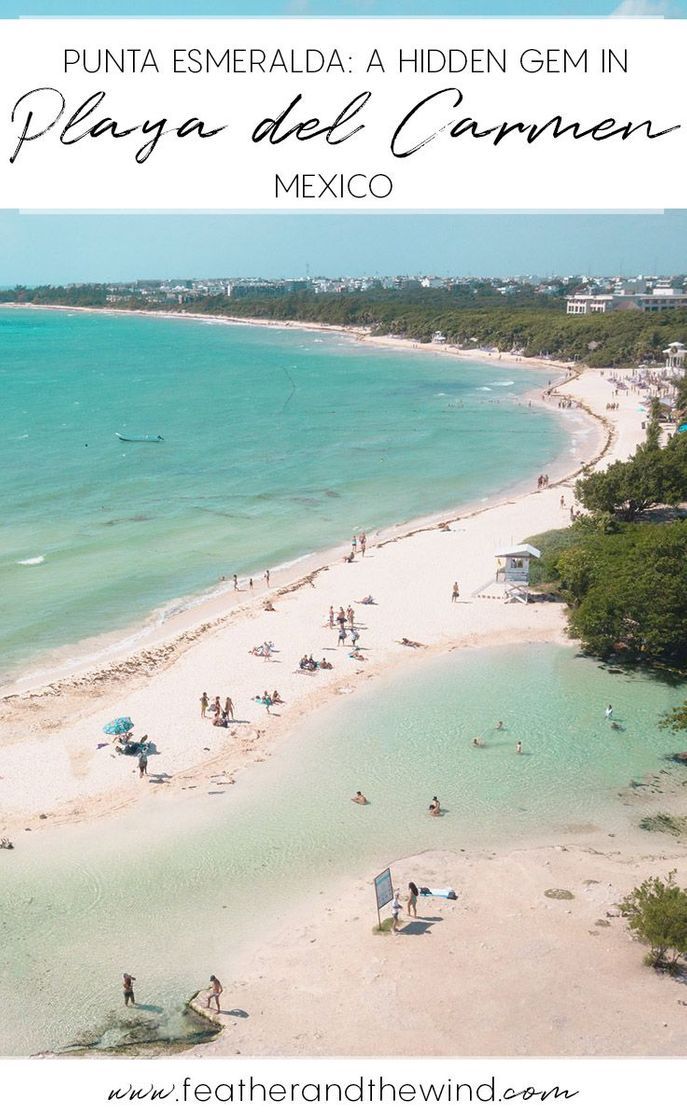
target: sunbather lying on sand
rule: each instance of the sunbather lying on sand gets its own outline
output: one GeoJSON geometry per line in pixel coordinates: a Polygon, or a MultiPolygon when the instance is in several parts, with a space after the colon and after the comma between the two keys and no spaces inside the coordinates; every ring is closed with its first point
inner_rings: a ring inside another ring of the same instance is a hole
{"type": "Polygon", "coordinates": [[[400,640],[399,644],[412,648],[425,648],[422,643],[405,637],[400,640]]]}

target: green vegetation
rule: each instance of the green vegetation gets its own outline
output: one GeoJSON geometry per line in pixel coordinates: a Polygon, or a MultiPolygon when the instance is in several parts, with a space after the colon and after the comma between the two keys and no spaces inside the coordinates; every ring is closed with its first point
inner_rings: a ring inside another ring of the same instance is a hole
{"type": "Polygon", "coordinates": [[[687,956],[687,891],[675,884],[674,870],[664,880],[654,877],[647,879],[622,900],[620,907],[622,915],[627,918],[630,929],[643,941],[650,945],[650,951],[645,959],[647,964],[673,972],[678,970],[681,957],[687,956]]]}
{"type": "MultiPolygon", "coordinates": [[[[568,529],[544,534],[532,540],[543,555],[531,568],[533,582],[553,585],[569,605],[569,633],[580,640],[584,652],[602,659],[614,658],[628,662],[684,668],[687,662],[687,520],[680,519],[672,508],[687,499],[687,434],[675,434],[662,449],[657,405],[652,407],[645,441],[627,462],[615,462],[604,470],[581,478],[576,485],[576,497],[591,513],[577,518],[568,529]],[[639,520],[641,514],[658,505],[666,507],[660,520],[639,520]]],[[[687,706],[668,717],[671,727],[687,726],[687,706]]]]}
{"type": "Polygon", "coordinates": [[[310,291],[228,298],[222,295],[185,298],[182,305],[155,289],[144,297],[136,287],[115,290],[104,285],[22,288],[0,291],[0,301],[97,307],[109,305],[107,295],[114,296],[114,306],[123,309],[156,309],[214,315],[318,322],[329,325],[367,328],[378,334],[391,334],[428,343],[435,331],[441,331],[450,343],[462,346],[496,347],[507,352],[514,350],[528,356],[545,355],[561,361],[582,362],[595,366],[630,366],[663,360],[662,350],[675,338],[687,336],[687,311],[652,312],[624,311],[602,315],[568,316],[562,304],[567,286],[561,284],[556,295],[542,295],[529,284],[521,284],[503,294],[489,282],[471,281],[445,289],[371,289],[367,291],[318,294],[310,291]]]}
{"type": "Polygon", "coordinates": [[[647,510],[657,505],[674,506],[687,499],[687,434],[682,433],[673,437],[664,448],[659,448],[656,430],[657,422],[652,419],[647,432],[647,440],[627,462],[616,462],[601,472],[589,474],[578,481],[575,491],[577,499],[592,513],[607,514],[625,521],[634,521],[647,510]]]}
{"type": "Polygon", "coordinates": [[[602,516],[579,518],[569,529],[533,538],[532,543],[542,550],[542,558],[532,570],[533,579],[556,585],[569,607],[569,629],[572,636],[580,640],[584,652],[601,659],[615,658],[631,663],[687,667],[687,521],[675,521],[665,524],[620,524],[602,516]]]}

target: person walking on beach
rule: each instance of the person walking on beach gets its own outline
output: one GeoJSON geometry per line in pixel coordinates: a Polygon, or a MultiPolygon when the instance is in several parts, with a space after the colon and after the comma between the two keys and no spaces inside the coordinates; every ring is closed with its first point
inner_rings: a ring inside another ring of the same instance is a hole
{"type": "Polygon", "coordinates": [[[128,973],[123,973],[123,990],[125,1007],[130,1004],[135,1007],[135,998],[133,982],[137,979],[128,973]]]}
{"type": "Polygon", "coordinates": [[[392,911],[392,932],[397,933],[399,932],[399,916],[402,909],[402,904],[400,900],[400,892],[397,890],[392,901],[391,907],[392,911]]]}
{"type": "Polygon", "coordinates": [[[270,572],[268,568],[265,573],[265,581],[268,588],[270,587],[270,572]]]}
{"type": "Polygon", "coordinates": [[[452,592],[452,603],[458,602],[459,598],[459,586],[457,582],[454,582],[452,592]]]}
{"type": "Polygon", "coordinates": [[[200,700],[201,714],[201,718],[205,718],[207,710],[209,703],[209,698],[207,692],[203,690],[200,700]]]}
{"type": "Polygon", "coordinates": [[[346,639],[346,628],[342,625],[339,630],[337,645],[345,645],[346,639]]]}
{"type": "Polygon", "coordinates": [[[140,779],[142,779],[147,773],[148,756],[147,751],[144,747],[139,754],[138,765],[140,779]]]}
{"type": "Polygon", "coordinates": [[[214,975],[211,975],[210,980],[210,986],[208,990],[208,997],[206,1005],[207,1009],[210,1009],[212,1000],[214,1000],[216,1005],[216,1009],[218,1013],[221,1011],[220,1002],[220,997],[223,991],[222,985],[218,978],[214,975]]]}
{"type": "Polygon", "coordinates": [[[334,621],[335,621],[333,605],[330,605],[329,612],[329,628],[332,629],[334,628],[334,621]]]}
{"type": "Polygon", "coordinates": [[[417,917],[417,899],[419,894],[419,890],[414,882],[410,881],[408,884],[409,895],[407,905],[408,916],[417,917]]]}
{"type": "Polygon", "coordinates": [[[228,721],[230,719],[233,721],[235,717],[234,714],[234,707],[231,698],[227,696],[225,703],[225,717],[228,721]]]}

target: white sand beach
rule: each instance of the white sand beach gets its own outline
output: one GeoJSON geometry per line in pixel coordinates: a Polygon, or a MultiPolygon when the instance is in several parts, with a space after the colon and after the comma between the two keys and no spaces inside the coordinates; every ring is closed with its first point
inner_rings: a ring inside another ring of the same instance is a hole
{"type": "MultiPolygon", "coordinates": [[[[540,490],[535,488],[491,505],[382,532],[369,530],[366,556],[344,563],[351,541],[283,573],[274,573],[268,593],[262,585],[252,593],[227,586],[226,594],[171,621],[154,646],[135,650],[120,661],[94,665],[80,675],[36,683],[29,691],[2,700],[3,745],[0,751],[1,829],[4,834],[21,827],[40,828],[112,812],[143,797],[172,798],[221,769],[231,781],[244,764],[275,749],[283,733],[330,697],[346,693],[379,674],[452,648],[534,641],[565,641],[563,608],[557,603],[503,604],[502,589],[485,587],[494,578],[497,551],[550,528],[568,525],[574,478],[568,477],[540,490]],[[115,753],[101,728],[121,709],[133,718],[138,734],[146,731],[160,752],[151,756],[149,770],[165,773],[162,782],[138,782],[133,761],[115,753]],[[329,626],[329,607],[353,606],[363,660],[350,658],[350,643],[337,647],[337,629],[329,626]],[[233,699],[236,721],[227,729],[200,717],[199,698],[203,692],[233,699]],[[311,673],[297,671],[301,656],[327,657],[334,668],[311,673]],[[284,701],[268,711],[253,698],[276,689],[284,701]],[[269,640],[276,650],[269,662],[248,652],[269,640]],[[450,602],[454,580],[460,587],[459,603],[450,602]],[[367,595],[374,596],[374,607],[360,604],[367,595]],[[403,637],[419,644],[411,649],[401,644],[403,637]]],[[[606,413],[613,387],[599,371],[585,371],[566,384],[565,393],[588,411],[590,422],[586,448],[577,450],[586,462],[605,462],[630,455],[642,435],[637,396],[619,397],[619,409],[606,413]]]]}
{"type": "Polygon", "coordinates": [[[215,1041],[192,1052],[195,1057],[250,1056],[683,1056],[687,1039],[687,1002],[684,985],[643,965],[644,947],[630,937],[616,904],[638,881],[676,869],[682,883],[687,873],[687,854],[641,831],[633,836],[561,837],[555,845],[505,851],[428,851],[391,863],[392,877],[407,898],[406,883],[454,886],[458,899],[419,898],[416,919],[403,912],[400,933],[377,934],[371,871],[370,881],[341,882],[298,911],[284,914],[281,926],[237,956],[229,955],[215,966],[224,986],[222,1014],[209,1016],[225,1028],[215,1041]]]}

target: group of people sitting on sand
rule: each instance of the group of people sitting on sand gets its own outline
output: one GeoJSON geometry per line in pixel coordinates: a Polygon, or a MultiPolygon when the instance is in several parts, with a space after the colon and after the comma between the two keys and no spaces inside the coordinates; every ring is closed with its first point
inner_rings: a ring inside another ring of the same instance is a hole
{"type": "Polygon", "coordinates": [[[265,658],[267,660],[271,659],[272,653],[276,652],[276,647],[272,641],[264,641],[261,645],[254,647],[249,651],[252,655],[265,658]]]}
{"type": "Polygon", "coordinates": [[[325,658],[319,661],[314,660],[312,653],[309,655],[303,655],[299,662],[299,669],[303,671],[313,672],[319,669],[332,669],[333,667],[332,663],[325,658]]]}
{"type": "Polygon", "coordinates": [[[115,737],[114,742],[114,748],[116,752],[131,755],[142,753],[147,753],[148,747],[148,735],[144,734],[134,741],[133,731],[129,730],[115,737]]]}
{"type": "Polygon", "coordinates": [[[269,711],[274,704],[281,704],[285,702],[280,696],[279,692],[275,689],[271,695],[266,689],[261,696],[257,695],[254,698],[255,702],[264,705],[269,711]]]}

